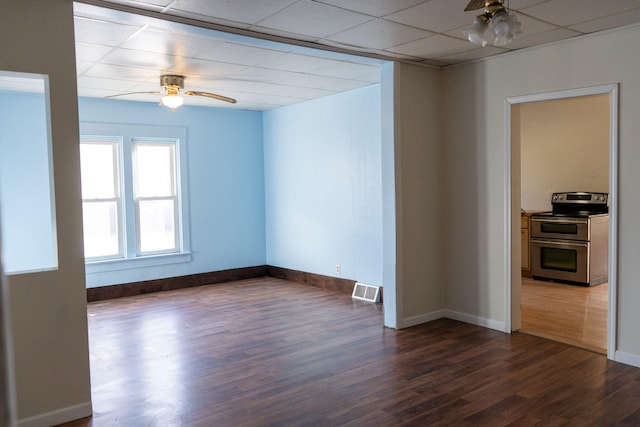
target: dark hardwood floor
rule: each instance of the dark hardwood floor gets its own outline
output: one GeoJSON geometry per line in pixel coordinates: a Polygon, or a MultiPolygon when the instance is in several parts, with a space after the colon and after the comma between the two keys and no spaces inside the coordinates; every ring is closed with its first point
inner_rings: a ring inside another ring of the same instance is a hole
{"type": "Polygon", "coordinates": [[[94,417],[65,424],[69,426],[315,426],[575,426],[640,425],[640,369],[612,362],[599,354],[525,334],[506,334],[446,319],[399,331],[382,328],[382,306],[352,300],[349,296],[273,278],[264,278],[137,296],[88,304],[94,417]]]}

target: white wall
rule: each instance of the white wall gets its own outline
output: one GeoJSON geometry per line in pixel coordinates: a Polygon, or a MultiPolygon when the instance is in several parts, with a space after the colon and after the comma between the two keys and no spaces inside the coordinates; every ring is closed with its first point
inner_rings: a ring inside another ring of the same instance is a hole
{"type": "Polygon", "coordinates": [[[636,27],[577,38],[543,47],[502,55],[488,60],[448,69],[444,72],[445,95],[444,109],[445,125],[445,188],[444,208],[447,213],[446,228],[447,291],[446,302],[449,308],[498,324],[505,322],[505,287],[510,283],[505,267],[510,258],[505,246],[505,185],[506,175],[504,105],[507,97],[615,83],[620,83],[619,164],[619,180],[618,341],[616,358],[640,365],[640,339],[636,326],[640,321],[640,311],[636,309],[640,298],[640,264],[636,261],[640,255],[640,227],[637,220],[640,207],[640,193],[636,188],[640,178],[640,145],[636,142],[640,131],[640,82],[637,71],[640,67],[640,56],[635,54],[640,36],[640,28],[636,27]]]}
{"type": "Polygon", "coordinates": [[[609,192],[609,94],[595,95],[513,105],[513,109],[520,109],[520,121],[517,129],[511,129],[518,135],[521,146],[521,168],[522,208],[529,211],[551,210],[550,197],[553,192],[569,191],[609,192]]]}
{"type": "Polygon", "coordinates": [[[443,181],[442,148],[442,83],[440,71],[418,66],[398,63],[394,66],[393,111],[395,199],[396,291],[397,327],[407,327],[441,317],[444,306],[444,279],[443,224],[448,214],[442,210],[441,202],[443,181]]]}
{"type": "Polygon", "coordinates": [[[72,2],[65,0],[24,0],[3,2],[3,12],[0,17],[0,70],[49,74],[50,86],[53,158],[59,270],[47,272],[12,276],[9,280],[9,296],[12,327],[18,412],[18,419],[33,425],[50,425],[91,414],[91,408],[83,250],[82,245],[78,122],[72,2]]]}

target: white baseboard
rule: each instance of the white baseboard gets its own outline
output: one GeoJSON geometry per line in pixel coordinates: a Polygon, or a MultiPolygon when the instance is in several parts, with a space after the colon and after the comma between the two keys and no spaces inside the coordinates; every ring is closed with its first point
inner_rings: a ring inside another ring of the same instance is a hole
{"type": "Polygon", "coordinates": [[[407,318],[401,320],[401,324],[398,325],[398,329],[406,328],[443,318],[447,318],[499,331],[508,333],[505,329],[505,323],[491,319],[484,318],[464,313],[448,310],[437,310],[435,311],[407,318]]]}
{"type": "Polygon", "coordinates": [[[398,325],[398,329],[406,328],[429,322],[435,320],[445,317],[444,310],[438,310],[433,312],[423,314],[402,319],[400,325],[398,325]]]}
{"type": "Polygon", "coordinates": [[[19,420],[17,426],[20,427],[44,427],[56,425],[82,418],[84,418],[92,415],[92,407],[91,402],[86,402],[80,404],[68,407],[42,414],[19,420]]]}
{"type": "Polygon", "coordinates": [[[481,317],[464,313],[454,311],[450,310],[444,310],[444,317],[451,319],[495,330],[508,333],[505,329],[505,323],[491,319],[481,317]]]}
{"type": "Polygon", "coordinates": [[[615,351],[614,356],[615,361],[636,367],[640,367],[640,356],[633,354],[620,351],[615,351]]]}

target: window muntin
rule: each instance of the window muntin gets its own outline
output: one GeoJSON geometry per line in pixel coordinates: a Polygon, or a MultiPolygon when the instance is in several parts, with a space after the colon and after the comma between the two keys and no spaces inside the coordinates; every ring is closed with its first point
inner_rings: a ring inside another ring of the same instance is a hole
{"type": "Polygon", "coordinates": [[[81,164],[83,217],[84,250],[86,259],[110,259],[123,257],[121,204],[119,147],[120,141],[116,139],[83,139],[80,144],[81,164]]]}

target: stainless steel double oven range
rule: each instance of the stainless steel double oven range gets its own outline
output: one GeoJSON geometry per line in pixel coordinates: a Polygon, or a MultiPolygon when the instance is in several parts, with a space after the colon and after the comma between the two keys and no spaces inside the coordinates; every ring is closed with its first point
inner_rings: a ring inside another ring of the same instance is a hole
{"type": "Polygon", "coordinates": [[[588,192],[565,192],[552,194],[552,211],[531,215],[531,238],[530,242],[531,264],[531,273],[534,278],[555,280],[585,286],[590,286],[608,282],[608,194],[588,192]]]}

